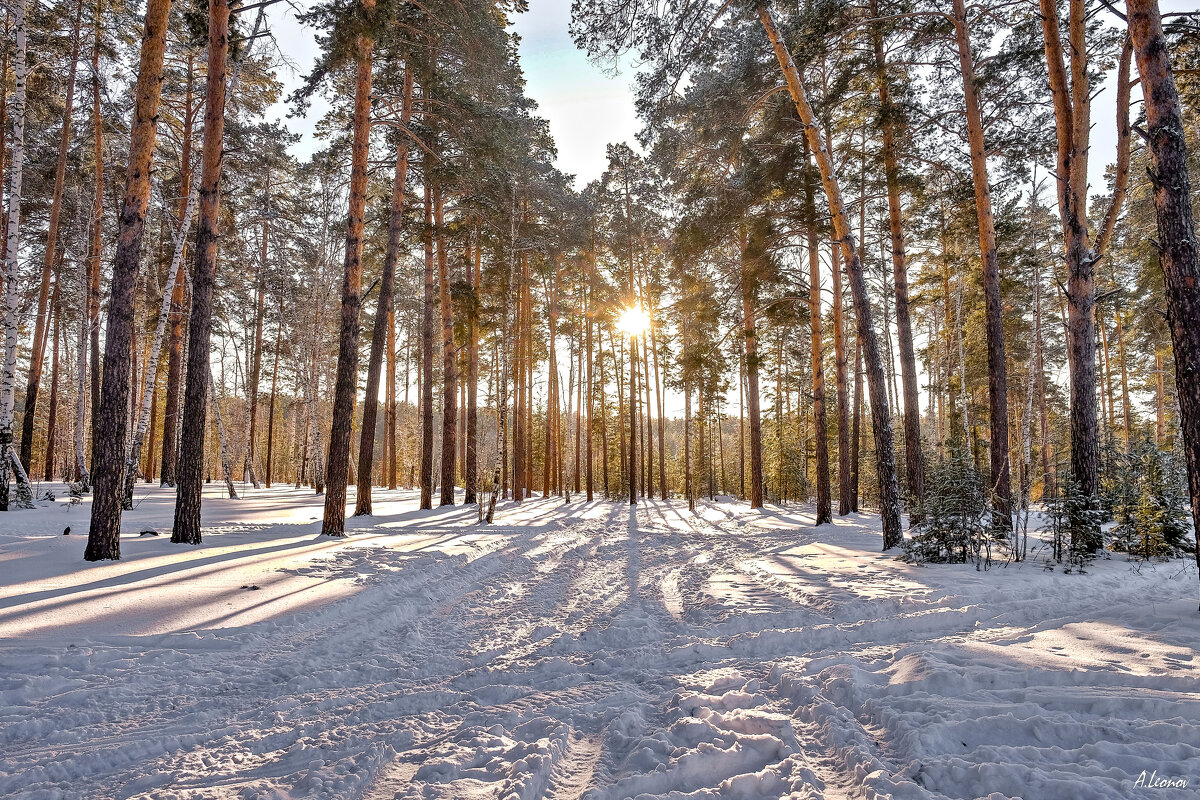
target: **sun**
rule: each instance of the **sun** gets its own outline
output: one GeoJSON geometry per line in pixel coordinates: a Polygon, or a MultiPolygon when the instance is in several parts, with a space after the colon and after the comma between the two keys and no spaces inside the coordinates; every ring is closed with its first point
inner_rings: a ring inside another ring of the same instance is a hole
{"type": "Polygon", "coordinates": [[[647,330],[650,326],[649,316],[641,306],[633,306],[623,309],[617,323],[618,328],[625,334],[629,336],[635,336],[647,330]]]}

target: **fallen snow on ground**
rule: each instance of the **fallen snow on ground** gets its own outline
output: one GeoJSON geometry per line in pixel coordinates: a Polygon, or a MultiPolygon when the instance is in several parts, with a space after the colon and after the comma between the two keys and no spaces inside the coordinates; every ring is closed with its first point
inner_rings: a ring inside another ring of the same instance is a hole
{"type": "Polygon", "coordinates": [[[1140,568],[1114,557],[1080,576],[1045,572],[1037,562],[982,572],[966,566],[915,567],[881,552],[877,519],[857,514],[814,529],[809,510],[705,502],[694,515],[678,502],[563,504],[558,498],[500,505],[495,526],[478,526],[474,506],[418,511],[412,492],[377,492],[375,517],[350,519],[346,540],[319,537],[322,499],[299,489],[250,490],[242,501],[221,499],[216,486],[206,488],[203,546],[171,545],[172,492],[138,487],[139,507],[125,516],[120,563],[83,563],[88,502],[0,514],[0,797],[61,798],[588,798],[974,798],[1081,799],[1200,796],[1200,684],[1196,570],[1183,561],[1140,568]],[[1138,778],[1186,778],[1186,789],[1144,789],[1138,778]]]}

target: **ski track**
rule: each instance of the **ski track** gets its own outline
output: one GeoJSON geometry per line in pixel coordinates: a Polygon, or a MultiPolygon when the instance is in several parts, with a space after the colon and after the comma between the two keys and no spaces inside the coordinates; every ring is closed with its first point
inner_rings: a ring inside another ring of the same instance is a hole
{"type": "MultiPolygon", "coordinates": [[[[410,493],[383,494],[397,501],[371,520],[353,519],[351,535],[311,554],[272,566],[268,577],[295,594],[313,582],[338,589],[330,598],[246,624],[137,635],[62,633],[0,640],[0,798],[346,798],[350,800],[585,800],[739,798],[1125,798],[1141,770],[1185,777],[1200,787],[1200,681],[1194,661],[1200,630],[1194,611],[1195,573],[1175,564],[1136,572],[1120,561],[1101,563],[1087,576],[1046,575],[1035,563],[978,573],[969,567],[914,567],[879,553],[874,519],[856,514],[814,530],[808,508],[751,509],[732,503],[701,503],[694,515],[681,503],[648,501],[639,506],[538,499],[499,506],[496,526],[478,526],[468,508],[413,512],[410,493]]],[[[213,530],[235,532],[259,547],[275,529],[310,537],[321,498],[285,496],[278,505],[309,503],[286,524],[222,520],[206,528],[206,549],[231,543],[213,530]]],[[[110,603],[145,575],[103,584],[110,603]]],[[[38,603],[69,604],[72,600],[29,593],[38,603]]]]}

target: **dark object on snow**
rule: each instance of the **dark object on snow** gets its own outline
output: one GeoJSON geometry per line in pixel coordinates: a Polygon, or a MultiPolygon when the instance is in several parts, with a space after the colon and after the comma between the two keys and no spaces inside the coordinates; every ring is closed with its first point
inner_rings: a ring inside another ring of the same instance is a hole
{"type": "Polygon", "coordinates": [[[70,526],[66,526],[63,531],[63,535],[70,535],[71,530],[70,526]]]}
{"type": "Polygon", "coordinates": [[[240,588],[247,590],[252,590],[250,591],[258,590],[262,588],[257,585],[242,585],[240,588]]]}
{"type": "Polygon", "coordinates": [[[145,529],[147,530],[142,530],[139,534],[140,537],[155,536],[160,536],[159,532],[151,529],[145,529]]]}
{"type": "Polygon", "coordinates": [[[53,502],[56,498],[52,490],[46,490],[43,496],[43,500],[53,502]]]}

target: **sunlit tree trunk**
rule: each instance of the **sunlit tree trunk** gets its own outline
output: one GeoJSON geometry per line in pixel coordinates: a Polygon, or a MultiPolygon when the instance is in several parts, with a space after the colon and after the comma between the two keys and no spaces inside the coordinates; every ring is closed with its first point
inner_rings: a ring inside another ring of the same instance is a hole
{"type": "Polygon", "coordinates": [[[37,308],[25,397],[21,449],[21,461],[27,472],[32,471],[32,449],[37,402],[43,366],[49,321],[49,299],[51,276],[56,264],[63,192],[65,184],[68,151],[70,146],[77,66],[80,48],[80,26],[83,4],[82,0],[77,0],[71,35],[71,50],[64,99],[64,107],[50,208],[47,237],[38,295],[37,308]]]}
{"type": "MultiPolygon", "coordinates": [[[[358,363],[358,339],[362,298],[361,293],[363,230],[367,183],[367,163],[369,152],[373,38],[366,32],[359,34],[356,45],[356,79],[352,127],[353,139],[347,228],[342,291],[339,347],[326,478],[326,491],[322,534],[336,537],[345,536],[346,491],[349,467],[351,432],[356,394],[358,363]]],[[[360,0],[361,12],[369,18],[373,15],[376,0],[360,0]]]]}
{"type": "MultiPolygon", "coordinates": [[[[924,456],[921,436],[916,363],[909,306],[908,285],[900,192],[900,175],[897,151],[897,134],[903,135],[899,119],[902,112],[892,100],[880,26],[876,24],[872,28],[872,34],[881,120],[882,151],[889,212],[889,229],[896,309],[896,323],[902,382],[907,486],[910,504],[910,524],[918,524],[923,518],[924,484],[924,456]]],[[[878,16],[877,3],[873,3],[873,15],[878,16]]]]}
{"type": "Polygon", "coordinates": [[[971,157],[983,274],[989,386],[990,428],[990,490],[995,507],[995,521],[1006,529],[1011,527],[1013,506],[1010,474],[1007,390],[1007,370],[998,254],[986,160],[983,126],[964,0],[953,0],[955,33],[964,91],[968,138],[971,157]]]}
{"type": "MultiPolygon", "coordinates": [[[[403,131],[398,144],[392,187],[387,239],[382,273],[379,285],[379,298],[374,319],[368,364],[358,457],[356,505],[354,515],[370,515],[372,511],[372,481],[375,439],[379,402],[379,381],[384,350],[388,345],[394,302],[395,277],[404,222],[404,197],[409,156],[409,139],[403,131]]],[[[413,80],[412,71],[406,67],[402,105],[401,123],[406,129],[411,119],[413,80]]],[[[390,366],[389,377],[394,384],[394,366],[390,366]]],[[[390,421],[394,408],[389,408],[386,412],[390,421]]],[[[383,456],[387,470],[387,447],[383,456]]],[[[388,395],[390,406],[391,394],[389,390],[388,395]]]]}
{"type": "Polygon", "coordinates": [[[832,508],[828,454],[828,442],[825,403],[825,389],[821,303],[821,284],[817,221],[813,185],[810,177],[805,180],[804,201],[808,241],[809,281],[809,308],[811,345],[814,433],[816,456],[816,480],[817,497],[814,526],[832,521],[832,508]]]}
{"type": "Polygon", "coordinates": [[[857,246],[848,222],[830,152],[827,148],[808,102],[798,71],[782,39],[770,6],[758,5],[758,14],[770,40],[800,118],[804,124],[807,141],[815,157],[832,218],[834,233],[842,248],[855,309],[859,338],[862,344],[868,373],[884,550],[897,546],[904,540],[900,519],[899,492],[896,478],[893,438],[882,359],[872,319],[872,311],[857,246]]]}
{"type": "MultiPolygon", "coordinates": [[[[1163,32],[1157,0],[1127,0],[1129,31],[1135,52],[1144,96],[1158,237],[1159,260],[1166,286],[1167,314],[1174,351],[1181,427],[1186,458],[1195,535],[1200,544],[1200,324],[1200,262],[1191,204],[1191,186],[1187,166],[1187,151],[1180,102],[1172,73],[1167,40],[1163,32]]],[[[1195,554],[1200,565],[1200,547],[1195,554]]]]}
{"type": "MultiPolygon", "coordinates": [[[[93,419],[93,467],[94,495],[85,560],[120,559],[119,539],[130,387],[135,293],[143,231],[150,192],[151,169],[156,138],[170,0],[149,0],[146,11],[139,68],[134,93],[133,119],[130,128],[129,158],[112,277],[99,412],[93,419]]],[[[94,283],[98,282],[98,241],[96,255],[94,283]]],[[[218,72],[224,75],[223,54],[218,72]]],[[[222,41],[227,39],[226,32],[217,31],[222,41]]],[[[228,6],[222,2],[227,17],[228,6]]],[[[219,29],[219,22],[209,26],[219,29]]]]}
{"type": "MultiPolygon", "coordinates": [[[[171,542],[194,544],[201,543],[201,497],[203,488],[207,410],[212,379],[210,359],[210,343],[215,270],[218,255],[223,144],[230,9],[228,0],[209,0],[209,32],[204,131],[201,158],[198,228],[191,284],[191,311],[188,324],[187,365],[181,433],[176,471],[178,486],[171,542]]],[[[219,413],[215,396],[212,401],[215,414],[219,413]]]]}

